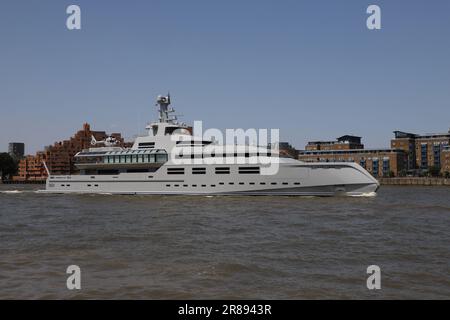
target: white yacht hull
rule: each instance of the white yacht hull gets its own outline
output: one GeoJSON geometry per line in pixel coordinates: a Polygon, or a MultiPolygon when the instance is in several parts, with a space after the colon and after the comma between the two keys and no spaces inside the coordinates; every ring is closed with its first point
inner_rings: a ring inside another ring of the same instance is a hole
{"type": "Polygon", "coordinates": [[[50,176],[47,180],[45,193],[81,193],[114,194],[144,194],[167,195],[275,195],[298,196],[358,196],[373,195],[379,187],[378,181],[359,165],[354,163],[307,163],[294,160],[281,163],[277,174],[272,175],[250,174],[238,174],[238,165],[230,165],[230,174],[214,174],[214,166],[207,166],[205,174],[192,174],[192,169],[200,165],[183,165],[184,173],[179,175],[167,175],[166,169],[172,167],[180,167],[169,163],[164,164],[160,169],[153,173],[122,173],[118,175],[88,175],[50,176]]]}

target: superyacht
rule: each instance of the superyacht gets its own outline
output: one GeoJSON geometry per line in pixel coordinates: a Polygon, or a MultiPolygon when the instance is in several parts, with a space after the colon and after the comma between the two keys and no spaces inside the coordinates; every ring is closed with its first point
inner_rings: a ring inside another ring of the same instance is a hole
{"type": "Polygon", "coordinates": [[[146,126],[148,134],[136,138],[131,148],[117,147],[117,141],[111,137],[99,142],[92,137],[92,147],[75,154],[74,161],[79,173],[74,175],[52,175],[47,168],[48,176],[44,192],[53,193],[79,193],[189,195],[282,195],[319,196],[332,196],[339,195],[354,196],[373,195],[379,187],[379,182],[358,164],[339,162],[316,163],[304,162],[282,155],[276,148],[247,145],[231,145],[219,144],[213,139],[209,140],[193,136],[191,127],[179,122],[171,113],[175,111],[171,106],[170,96],[158,96],[159,120],[146,126]]]}

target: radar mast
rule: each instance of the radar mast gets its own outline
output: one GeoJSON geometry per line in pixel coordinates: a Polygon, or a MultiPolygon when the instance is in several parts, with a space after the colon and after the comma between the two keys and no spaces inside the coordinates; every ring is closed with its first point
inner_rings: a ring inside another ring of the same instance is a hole
{"type": "Polygon", "coordinates": [[[170,117],[170,113],[173,113],[175,110],[171,107],[169,107],[171,103],[170,97],[170,93],[169,92],[167,96],[163,96],[159,95],[157,98],[157,104],[159,107],[159,121],[165,123],[172,123],[177,119],[174,117],[170,117]]]}

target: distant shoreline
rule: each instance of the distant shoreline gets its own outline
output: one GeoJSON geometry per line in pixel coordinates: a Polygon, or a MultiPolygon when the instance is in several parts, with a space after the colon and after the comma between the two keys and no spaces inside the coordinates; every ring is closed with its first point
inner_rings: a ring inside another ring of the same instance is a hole
{"type": "Polygon", "coordinates": [[[381,185],[411,185],[432,186],[450,186],[450,178],[426,177],[395,177],[393,178],[380,178],[378,179],[381,185]]]}

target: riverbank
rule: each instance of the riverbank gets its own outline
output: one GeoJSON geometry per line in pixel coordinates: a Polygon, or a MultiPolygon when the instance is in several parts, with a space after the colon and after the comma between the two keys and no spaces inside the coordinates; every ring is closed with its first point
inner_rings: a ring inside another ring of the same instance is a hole
{"type": "Polygon", "coordinates": [[[380,178],[379,180],[380,184],[385,185],[411,185],[432,186],[450,186],[450,179],[444,178],[419,177],[397,177],[395,178],[380,178]]]}
{"type": "Polygon", "coordinates": [[[0,184],[44,184],[47,182],[44,180],[3,180],[5,181],[0,180],[0,184]]]}

